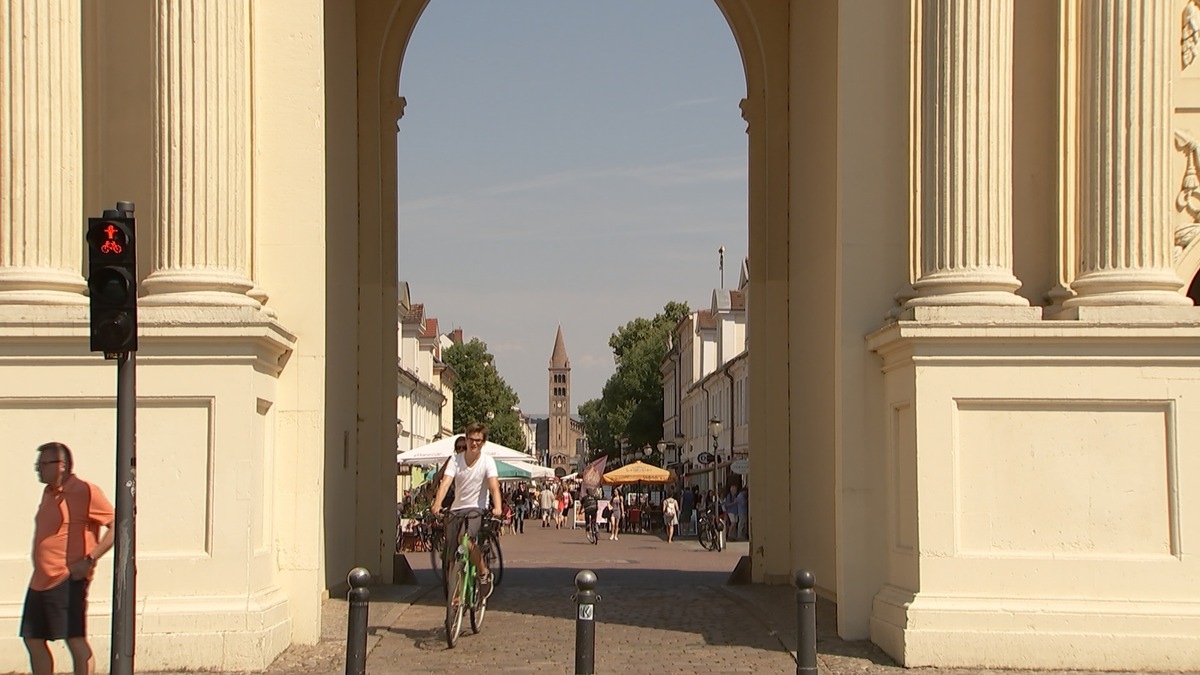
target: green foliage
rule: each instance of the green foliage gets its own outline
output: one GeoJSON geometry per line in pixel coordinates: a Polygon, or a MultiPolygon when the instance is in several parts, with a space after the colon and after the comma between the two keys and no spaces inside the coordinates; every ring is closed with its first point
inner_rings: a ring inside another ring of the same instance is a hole
{"type": "Polygon", "coordinates": [[[595,456],[606,453],[612,458],[618,457],[618,441],[624,439],[627,447],[653,446],[662,436],[663,401],[660,365],[667,352],[669,336],[679,321],[690,313],[687,303],[667,302],[662,311],[652,319],[636,318],[612,334],[608,343],[613,350],[616,369],[604,386],[601,398],[588,401],[578,407],[578,411],[595,456]]]}
{"type": "Polygon", "coordinates": [[[472,338],[469,342],[453,345],[443,352],[443,360],[457,372],[458,380],[454,394],[454,418],[453,427],[456,433],[462,433],[467,425],[476,422],[483,422],[490,427],[489,440],[517,450],[524,449],[524,438],[521,432],[519,415],[512,409],[519,404],[518,396],[499,374],[494,365],[494,358],[487,350],[487,344],[477,338],[472,338]],[[488,412],[493,413],[493,419],[488,419],[488,412]]]}

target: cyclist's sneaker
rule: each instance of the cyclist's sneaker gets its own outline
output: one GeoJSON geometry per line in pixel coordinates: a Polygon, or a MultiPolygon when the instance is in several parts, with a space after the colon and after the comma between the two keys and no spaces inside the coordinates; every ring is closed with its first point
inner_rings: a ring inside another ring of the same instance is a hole
{"type": "Polygon", "coordinates": [[[494,587],[493,576],[490,572],[489,574],[480,576],[478,582],[480,592],[485,600],[491,596],[494,587]]]}

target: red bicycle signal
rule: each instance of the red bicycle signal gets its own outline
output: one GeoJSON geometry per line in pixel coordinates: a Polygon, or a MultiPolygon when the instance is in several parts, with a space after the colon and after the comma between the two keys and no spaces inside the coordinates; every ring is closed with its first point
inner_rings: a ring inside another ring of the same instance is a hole
{"type": "Polygon", "coordinates": [[[125,232],[114,224],[110,222],[101,232],[105,236],[99,247],[100,252],[107,255],[119,255],[124,252],[127,241],[125,232]]]}

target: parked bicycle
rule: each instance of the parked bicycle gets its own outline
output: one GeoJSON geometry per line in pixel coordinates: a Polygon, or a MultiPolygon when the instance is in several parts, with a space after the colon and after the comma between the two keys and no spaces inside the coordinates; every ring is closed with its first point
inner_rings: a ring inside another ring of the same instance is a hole
{"type": "Polygon", "coordinates": [[[427,510],[422,513],[417,526],[420,539],[425,550],[429,553],[431,567],[434,571],[439,583],[445,587],[445,567],[444,554],[446,545],[444,521],[427,510]]]}
{"type": "MultiPolygon", "coordinates": [[[[471,560],[470,551],[471,536],[464,531],[452,556],[447,556],[450,561],[446,574],[448,585],[445,627],[448,647],[454,648],[462,629],[463,614],[469,612],[471,628],[476,634],[481,631],[489,593],[480,589],[478,581],[478,570],[471,560]]],[[[476,541],[492,575],[493,588],[500,583],[503,572],[503,559],[498,537],[499,520],[485,514],[476,541]]]]}
{"type": "Polygon", "coordinates": [[[720,551],[724,549],[726,537],[724,519],[716,508],[710,507],[701,512],[698,521],[698,540],[705,549],[720,551]]]}

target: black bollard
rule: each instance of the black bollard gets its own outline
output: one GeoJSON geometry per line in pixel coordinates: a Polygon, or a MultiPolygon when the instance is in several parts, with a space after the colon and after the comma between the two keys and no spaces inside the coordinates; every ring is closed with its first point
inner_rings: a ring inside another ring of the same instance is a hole
{"type": "Polygon", "coordinates": [[[795,573],[797,610],[797,675],[818,675],[817,659],[816,607],[815,576],[811,571],[801,569],[795,573]]]}
{"type": "Polygon", "coordinates": [[[595,656],[595,632],[594,607],[599,598],[595,591],[597,580],[596,574],[590,570],[581,570],[575,577],[576,593],[573,597],[577,604],[575,673],[579,675],[593,675],[595,656]]]}
{"type": "Polygon", "coordinates": [[[371,578],[369,571],[362,567],[356,567],[349,572],[348,581],[351,587],[348,596],[349,607],[348,618],[346,662],[346,675],[366,675],[366,648],[370,593],[368,588],[371,578]]]}

